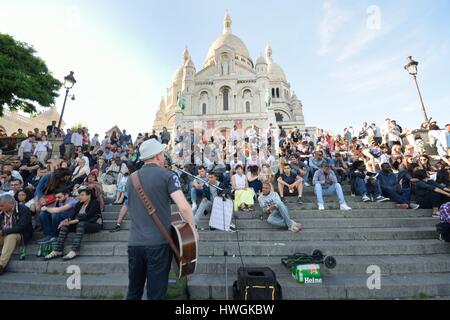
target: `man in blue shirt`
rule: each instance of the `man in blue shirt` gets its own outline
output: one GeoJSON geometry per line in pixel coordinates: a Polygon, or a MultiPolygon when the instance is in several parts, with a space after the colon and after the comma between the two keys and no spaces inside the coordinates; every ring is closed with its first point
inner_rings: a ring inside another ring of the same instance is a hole
{"type": "Polygon", "coordinates": [[[69,194],[68,189],[64,190],[61,190],[56,193],[56,199],[57,201],[54,207],[49,207],[45,206],[41,208],[41,212],[39,216],[40,221],[43,227],[44,238],[37,240],[38,244],[42,244],[53,243],[56,239],[59,233],[58,227],[61,222],[66,219],[72,217],[75,206],[78,202],[75,198],[70,197],[69,194]]]}
{"type": "Polygon", "coordinates": [[[68,160],[72,156],[74,148],[73,149],[73,145],[71,142],[72,137],[72,133],[70,129],[67,129],[67,133],[64,137],[63,140],[63,144],[60,145],[60,154],[62,158],[66,157],[68,160]]]}
{"type": "Polygon", "coordinates": [[[114,156],[114,154],[111,150],[111,147],[110,146],[106,146],[105,149],[105,153],[104,151],[103,156],[106,161],[110,161],[114,156]]]}
{"type": "Polygon", "coordinates": [[[126,130],[123,130],[123,134],[121,136],[120,134],[119,141],[120,145],[123,146],[131,142],[132,141],[131,139],[131,135],[127,135],[126,132],[126,130]]]}
{"type": "Polygon", "coordinates": [[[378,174],[377,179],[379,182],[383,195],[384,196],[389,198],[396,202],[397,208],[407,209],[409,208],[416,209],[420,206],[415,204],[410,204],[410,190],[401,189],[401,187],[398,183],[395,175],[392,171],[388,163],[383,163],[381,166],[382,171],[378,174]]]}

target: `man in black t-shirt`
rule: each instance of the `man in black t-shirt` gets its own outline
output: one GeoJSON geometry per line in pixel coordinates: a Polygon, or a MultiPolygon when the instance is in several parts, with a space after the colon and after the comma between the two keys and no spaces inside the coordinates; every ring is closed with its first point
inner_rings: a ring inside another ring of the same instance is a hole
{"type": "Polygon", "coordinates": [[[146,133],[146,137],[143,139],[146,141],[150,139],[160,140],[158,139],[160,138],[156,135],[156,131],[154,130],[153,130],[151,135],[150,136],[149,135],[147,140],[147,135],[146,133]]]}
{"type": "Polygon", "coordinates": [[[291,134],[291,138],[294,143],[300,142],[299,141],[301,138],[301,134],[298,128],[296,127],[294,127],[294,129],[291,134]]]}
{"type": "Polygon", "coordinates": [[[303,203],[302,199],[303,179],[299,176],[291,172],[291,167],[289,164],[285,164],[283,168],[283,173],[279,176],[277,180],[278,184],[278,191],[283,201],[285,196],[293,196],[298,195],[297,203],[303,203]]]}
{"type": "Polygon", "coordinates": [[[20,167],[20,175],[22,176],[25,187],[37,174],[38,169],[42,168],[43,167],[42,163],[38,160],[37,156],[33,155],[32,155],[28,164],[24,165],[20,167]]]}

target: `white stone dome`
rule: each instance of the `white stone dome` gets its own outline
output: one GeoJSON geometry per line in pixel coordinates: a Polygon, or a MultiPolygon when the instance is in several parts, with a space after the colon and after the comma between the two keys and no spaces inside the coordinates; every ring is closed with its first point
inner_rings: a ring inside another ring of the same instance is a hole
{"type": "Polygon", "coordinates": [[[207,57],[205,62],[209,61],[210,59],[215,57],[215,50],[219,48],[224,45],[226,45],[234,49],[236,54],[251,60],[249,52],[246,46],[239,37],[238,37],[230,33],[228,34],[224,34],[217,38],[210,47],[208,51],[207,57]]]}
{"type": "Polygon", "coordinates": [[[256,64],[256,65],[261,64],[267,64],[267,63],[264,57],[261,56],[257,59],[256,64]]]}
{"type": "Polygon", "coordinates": [[[267,68],[268,75],[270,80],[275,81],[286,81],[286,77],[284,72],[281,67],[277,64],[273,62],[270,62],[268,65],[268,70],[267,68]]]}
{"type": "Polygon", "coordinates": [[[241,39],[232,33],[231,26],[232,23],[231,18],[227,12],[224,18],[224,25],[223,34],[218,37],[212,44],[209,48],[204,64],[205,68],[211,60],[215,58],[215,50],[225,45],[230,47],[234,49],[236,55],[244,58],[248,60],[253,64],[253,63],[248,50],[246,46],[241,39]]]}
{"type": "Polygon", "coordinates": [[[183,68],[181,67],[177,69],[173,75],[172,80],[172,85],[173,83],[177,84],[182,82],[183,76],[183,68]]]}

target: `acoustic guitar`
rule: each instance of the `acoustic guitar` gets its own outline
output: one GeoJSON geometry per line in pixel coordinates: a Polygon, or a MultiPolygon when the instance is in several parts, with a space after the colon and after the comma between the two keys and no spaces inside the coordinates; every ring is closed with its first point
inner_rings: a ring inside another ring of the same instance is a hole
{"type": "Polygon", "coordinates": [[[178,277],[180,278],[194,273],[196,269],[198,257],[198,244],[194,235],[194,231],[189,224],[185,222],[179,212],[173,212],[171,216],[171,222],[172,226],[171,231],[171,235],[174,243],[179,253],[179,258],[175,254],[173,266],[178,277]]]}

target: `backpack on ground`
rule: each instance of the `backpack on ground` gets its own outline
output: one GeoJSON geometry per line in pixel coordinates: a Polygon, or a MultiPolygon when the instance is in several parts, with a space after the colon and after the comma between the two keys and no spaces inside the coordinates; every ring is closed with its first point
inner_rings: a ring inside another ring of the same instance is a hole
{"type": "Polygon", "coordinates": [[[276,281],[276,276],[273,270],[267,267],[257,267],[253,268],[241,267],[238,270],[238,278],[233,285],[233,296],[234,300],[282,300],[282,290],[280,284],[276,281]]]}

